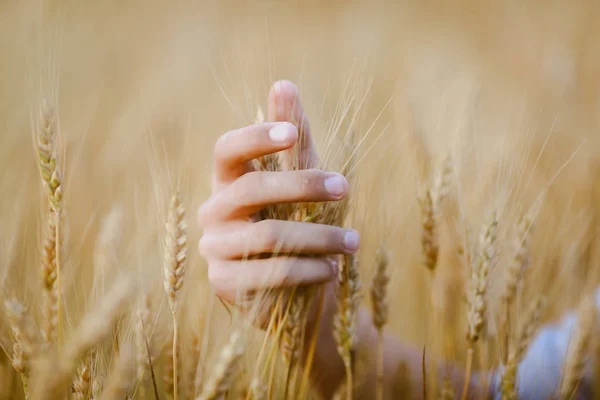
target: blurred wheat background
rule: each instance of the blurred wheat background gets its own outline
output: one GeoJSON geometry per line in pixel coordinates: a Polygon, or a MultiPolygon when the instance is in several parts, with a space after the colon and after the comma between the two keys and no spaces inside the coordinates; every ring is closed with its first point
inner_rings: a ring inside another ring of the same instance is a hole
{"type": "MultiPolygon", "coordinates": [[[[60,147],[64,164],[62,265],[61,276],[64,330],[70,332],[101,299],[120,272],[132,271],[152,298],[152,336],[159,353],[169,334],[170,313],[162,287],[161,243],[170,194],[179,186],[187,209],[190,248],[182,303],[182,364],[198,339],[207,336],[202,356],[208,365],[216,362],[229,333],[240,321],[215,300],[207,280],[206,267],[194,248],[200,235],[194,219],[195,209],[209,196],[213,145],[219,134],[252,123],[258,106],[264,109],[269,86],[279,78],[297,82],[320,149],[325,152],[327,138],[339,131],[352,130],[359,136],[355,221],[362,238],[360,257],[365,287],[373,276],[376,249],[384,242],[391,253],[390,328],[399,338],[446,358],[463,362],[466,320],[464,280],[469,277],[459,255],[468,229],[476,236],[494,211],[499,219],[499,261],[490,276],[490,315],[503,287],[504,271],[512,257],[512,246],[520,216],[529,213],[535,216],[522,308],[543,292],[548,299],[543,321],[554,321],[600,282],[598,220],[600,209],[600,138],[599,134],[600,26],[596,20],[600,7],[596,2],[458,1],[190,1],[4,1],[0,3],[0,286],[3,297],[21,300],[36,319],[41,320],[40,269],[40,239],[47,209],[36,163],[33,128],[43,97],[53,100],[60,120],[60,147]],[[455,176],[439,227],[440,255],[435,275],[424,268],[421,253],[421,218],[417,199],[448,155],[455,176]]],[[[2,321],[0,399],[22,397],[19,378],[10,365],[12,343],[7,325],[2,321]]],[[[239,381],[247,384],[263,334],[257,332],[243,362],[239,381]]],[[[107,351],[96,361],[102,374],[108,374],[113,352],[107,351]]],[[[123,317],[117,336],[130,337],[134,326],[123,317]]]]}

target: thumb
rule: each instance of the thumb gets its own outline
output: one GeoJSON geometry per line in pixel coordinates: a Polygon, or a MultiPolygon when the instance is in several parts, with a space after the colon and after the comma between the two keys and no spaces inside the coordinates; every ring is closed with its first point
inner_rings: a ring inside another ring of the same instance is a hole
{"type": "Polygon", "coordinates": [[[299,134],[296,149],[298,153],[298,169],[304,169],[313,168],[317,166],[318,162],[318,155],[315,148],[311,134],[309,122],[304,110],[300,97],[298,87],[293,83],[286,80],[281,80],[274,83],[269,93],[268,108],[268,120],[275,122],[290,122],[296,126],[299,134]]]}

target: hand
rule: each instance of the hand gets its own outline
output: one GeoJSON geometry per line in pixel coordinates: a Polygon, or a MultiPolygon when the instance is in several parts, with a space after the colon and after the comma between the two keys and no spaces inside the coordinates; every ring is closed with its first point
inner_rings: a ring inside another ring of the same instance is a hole
{"type": "Polygon", "coordinates": [[[219,297],[229,303],[239,305],[240,295],[265,289],[325,283],[336,279],[338,271],[336,259],[330,255],[354,253],[359,245],[358,233],[354,230],[312,223],[277,220],[259,220],[258,212],[270,204],[282,203],[338,201],[348,193],[348,183],[342,174],[314,169],[318,158],[313,143],[308,122],[299,98],[297,87],[289,81],[279,81],[274,84],[269,94],[268,120],[273,122],[259,123],[226,133],[218,139],[214,152],[215,163],[212,184],[212,195],[198,210],[198,221],[204,232],[199,244],[200,252],[208,262],[209,279],[219,297]],[[261,156],[291,149],[297,145],[299,164],[309,169],[271,172],[253,170],[252,160],[261,156]],[[279,254],[269,258],[245,257],[279,254]]]}

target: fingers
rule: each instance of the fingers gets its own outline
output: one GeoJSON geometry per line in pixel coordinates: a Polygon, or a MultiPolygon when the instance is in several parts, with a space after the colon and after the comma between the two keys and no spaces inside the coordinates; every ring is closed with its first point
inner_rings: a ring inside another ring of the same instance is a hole
{"type": "Polygon", "coordinates": [[[275,82],[269,93],[268,108],[268,117],[270,121],[287,121],[297,126],[299,134],[298,145],[298,160],[300,169],[316,168],[318,161],[318,156],[312,139],[309,122],[300,99],[299,91],[296,85],[289,81],[285,80],[275,82]]]}
{"type": "Polygon", "coordinates": [[[231,131],[223,135],[217,140],[214,151],[215,165],[215,176],[217,183],[228,184],[250,170],[249,161],[260,156],[291,148],[297,142],[298,136],[297,128],[293,124],[286,122],[280,123],[267,123],[255,124],[244,128],[231,131]]]}
{"type": "Polygon", "coordinates": [[[267,259],[243,261],[245,262],[221,260],[209,262],[209,279],[219,297],[226,301],[234,303],[239,295],[249,291],[262,290],[269,288],[291,287],[324,283],[336,278],[338,273],[337,264],[333,259],[323,258],[298,258],[276,257],[267,259]]]}
{"type": "Polygon", "coordinates": [[[309,170],[268,172],[251,172],[244,175],[218,193],[213,194],[200,208],[198,212],[198,219],[201,226],[206,226],[218,221],[247,218],[261,209],[271,204],[301,202],[318,202],[339,200],[348,192],[348,183],[345,177],[341,174],[314,169],[309,170]]]}
{"type": "Polygon", "coordinates": [[[332,254],[350,254],[355,252],[359,245],[359,235],[355,230],[336,227],[328,225],[310,223],[274,220],[266,220],[255,223],[233,222],[224,224],[217,229],[212,229],[204,234],[199,243],[200,252],[205,258],[232,259],[237,259],[247,256],[269,253],[276,254],[296,253],[325,255],[332,254]]]}

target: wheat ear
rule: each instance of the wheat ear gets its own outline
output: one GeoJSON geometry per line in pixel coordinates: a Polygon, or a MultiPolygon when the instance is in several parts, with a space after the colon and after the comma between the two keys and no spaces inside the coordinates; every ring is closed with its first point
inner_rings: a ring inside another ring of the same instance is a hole
{"type": "Polygon", "coordinates": [[[58,310],[58,304],[59,290],[57,278],[56,249],[56,218],[51,211],[47,219],[46,231],[43,236],[41,266],[43,294],[43,312],[45,321],[43,325],[42,334],[44,342],[48,345],[57,340],[58,310]]]}
{"type": "Polygon", "coordinates": [[[123,399],[127,398],[131,385],[135,378],[136,368],[134,360],[135,360],[135,356],[134,347],[131,345],[124,345],[121,349],[117,360],[109,375],[99,400],[123,399]]]}
{"type": "Polygon", "coordinates": [[[337,349],[343,361],[346,371],[347,399],[351,400],[353,384],[352,379],[352,356],[356,343],[356,321],[358,309],[361,299],[361,284],[360,280],[357,255],[344,255],[344,262],[339,274],[338,301],[338,311],[334,318],[334,337],[337,345],[337,349]]]}
{"type": "Polygon", "coordinates": [[[485,326],[485,313],[487,308],[486,299],[486,295],[488,284],[488,276],[490,271],[496,260],[496,242],[498,227],[498,222],[494,214],[491,223],[487,226],[482,235],[480,241],[480,254],[476,265],[471,272],[471,279],[468,300],[468,308],[467,319],[468,325],[466,337],[468,343],[466,373],[466,377],[461,398],[461,400],[466,400],[468,393],[471,378],[473,354],[475,346],[485,326]]]}
{"type": "Polygon", "coordinates": [[[61,397],[63,389],[74,371],[78,362],[82,355],[87,353],[97,344],[111,335],[113,325],[124,310],[125,306],[129,304],[135,290],[132,279],[117,279],[117,280],[94,312],[86,315],[65,345],[60,354],[48,354],[43,361],[37,374],[33,388],[34,398],[41,400],[61,397]]]}
{"type": "Polygon", "coordinates": [[[172,359],[173,371],[173,399],[177,400],[178,394],[178,326],[177,320],[178,294],[183,284],[187,257],[187,228],[185,220],[185,211],[180,194],[177,192],[171,198],[166,226],[165,250],[164,259],[164,287],[167,294],[172,314],[173,326],[172,359]]]}
{"type": "Polygon", "coordinates": [[[539,325],[543,309],[546,301],[544,296],[539,296],[534,302],[532,306],[529,310],[524,324],[519,334],[517,342],[514,347],[510,352],[506,366],[502,375],[500,388],[502,400],[516,400],[518,396],[516,381],[519,363],[525,354],[534,335],[539,325]]]}
{"type": "Polygon", "coordinates": [[[233,382],[235,370],[240,359],[243,355],[245,350],[245,344],[241,332],[236,331],[231,334],[229,342],[222,351],[218,364],[216,365],[212,376],[205,386],[202,392],[196,399],[199,400],[209,400],[222,399],[224,395],[230,388],[233,382]]]}
{"type": "Polygon", "coordinates": [[[31,360],[36,355],[37,349],[36,328],[24,305],[16,300],[13,299],[5,301],[5,308],[13,340],[13,351],[12,364],[16,371],[20,374],[26,399],[29,397],[29,381],[31,370],[31,360]]]}
{"type": "Polygon", "coordinates": [[[47,304],[45,308],[47,325],[45,332],[45,340],[57,339],[60,344],[61,332],[61,320],[60,249],[61,245],[60,228],[62,209],[62,180],[58,155],[58,120],[53,108],[49,106],[47,102],[43,100],[37,127],[37,141],[36,146],[38,166],[42,182],[45,188],[50,208],[50,213],[48,225],[48,229],[55,229],[53,234],[47,233],[43,242],[42,268],[44,280],[43,287],[47,304]]]}
{"type": "Polygon", "coordinates": [[[376,263],[376,270],[373,279],[370,291],[372,308],[373,322],[378,332],[377,361],[377,386],[376,399],[383,400],[383,393],[384,365],[383,361],[384,327],[387,323],[388,317],[388,309],[387,288],[389,281],[388,268],[389,260],[389,256],[386,250],[382,248],[377,252],[376,263]]]}
{"type": "Polygon", "coordinates": [[[91,366],[92,358],[88,356],[79,366],[72,386],[73,398],[77,400],[85,400],[89,398],[91,394],[91,366]]]}
{"type": "Polygon", "coordinates": [[[565,360],[563,374],[559,390],[559,398],[562,400],[569,400],[574,398],[583,375],[584,368],[590,351],[593,335],[596,331],[596,326],[598,318],[595,298],[592,294],[584,298],[579,307],[577,315],[577,322],[571,337],[567,354],[565,360]]]}

